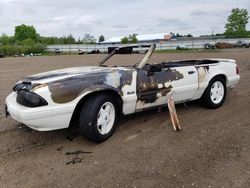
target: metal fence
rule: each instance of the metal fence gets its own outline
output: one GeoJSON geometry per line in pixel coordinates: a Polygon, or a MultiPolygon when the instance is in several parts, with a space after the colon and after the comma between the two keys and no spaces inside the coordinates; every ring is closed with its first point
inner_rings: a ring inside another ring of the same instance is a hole
{"type": "MultiPolygon", "coordinates": [[[[160,43],[156,43],[156,49],[159,50],[168,50],[175,49],[179,46],[184,46],[189,49],[204,48],[204,44],[208,43],[213,44],[217,43],[218,42],[222,42],[235,43],[240,40],[244,40],[246,42],[250,43],[250,38],[244,39],[237,38],[233,39],[224,39],[220,38],[212,39],[199,39],[195,38],[194,40],[173,40],[160,43]]],[[[79,51],[80,50],[82,50],[86,52],[90,52],[93,50],[97,50],[97,49],[101,52],[108,52],[108,47],[110,47],[125,46],[122,44],[65,44],[63,45],[49,45],[47,46],[47,50],[53,52],[57,49],[58,49],[62,52],[75,53],[79,51]]],[[[149,43],[137,43],[141,45],[146,44],[151,44],[149,43]]]]}

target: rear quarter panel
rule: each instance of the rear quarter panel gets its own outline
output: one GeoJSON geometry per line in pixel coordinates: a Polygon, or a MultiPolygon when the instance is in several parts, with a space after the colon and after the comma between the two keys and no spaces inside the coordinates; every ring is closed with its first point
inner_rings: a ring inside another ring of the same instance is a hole
{"type": "Polygon", "coordinates": [[[210,81],[215,77],[219,75],[222,75],[226,77],[226,84],[227,88],[231,88],[235,86],[238,82],[240,78],[240,76],[236,74],[236,67],[237,65],[235,60],[229,59],[211,59],[214,60],[218,60],[219,62],[215,64],[201,65],[199,65],[195,66],[197,70],[198,74],[198,89],[194,97],[194,99],[199,99],[202,95],[207,87],[210,81]]]}

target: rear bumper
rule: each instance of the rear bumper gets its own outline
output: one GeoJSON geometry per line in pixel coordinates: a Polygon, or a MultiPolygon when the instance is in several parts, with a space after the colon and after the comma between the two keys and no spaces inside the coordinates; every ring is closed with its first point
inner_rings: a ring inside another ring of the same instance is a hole
{"type": "Polygon", "coordinates": [[[236,76],[230,77],[228,78],[227,83],[227,88],[234,88],[235,86],[236,85],[237,85],[240,79],[240,76],[238,75],[234,75],[236,76]]]}

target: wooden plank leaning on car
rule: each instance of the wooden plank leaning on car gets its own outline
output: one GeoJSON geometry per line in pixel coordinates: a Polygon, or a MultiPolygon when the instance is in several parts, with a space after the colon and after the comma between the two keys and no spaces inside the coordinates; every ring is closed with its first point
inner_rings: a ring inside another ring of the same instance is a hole
{"type": "Polygon", "coordinates": [[[173,127],[174,131],[178,131],[182,129],[181,128],[178,117],[176,111],[175,105],[171,95],[171,91],[167,96],[167,101],[169,112],[171,119],[171,120],[173,127]]]}

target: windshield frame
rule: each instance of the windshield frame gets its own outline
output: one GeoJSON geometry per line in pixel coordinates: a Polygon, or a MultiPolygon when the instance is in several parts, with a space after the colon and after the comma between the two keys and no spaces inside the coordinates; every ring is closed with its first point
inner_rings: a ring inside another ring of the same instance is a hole
{"type": "Polygon", "coordinates": [[[100,61],[99,61],[97,65],[100,66],[104,66],[104,63],[108,61],[112,56],[118,53],[120,49],[129,48],[137,48],[141,47],[146,48],[150,48],[147,51],[147,52],[142,60],[138,65],[138,68],[142,68],[146,63],[147,61],[153,53],[156,47],[156,44],[151,44],[153,45],[129,45],[115,48],[113,51],[100,61]]]}

